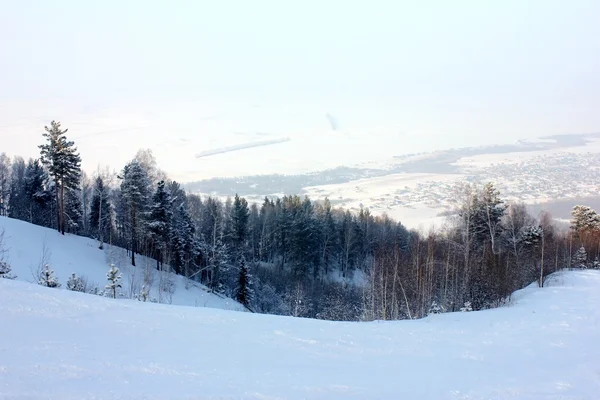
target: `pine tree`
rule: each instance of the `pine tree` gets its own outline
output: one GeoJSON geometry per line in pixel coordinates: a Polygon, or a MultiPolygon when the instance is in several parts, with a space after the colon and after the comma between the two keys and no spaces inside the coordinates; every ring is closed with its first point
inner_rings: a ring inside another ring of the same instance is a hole
{"type": "Polygon", "coordinates": [[[61,286],[61,285],[55,275],[54,276],[54,271],[50,269],[48,265],[46,265],[41,274],[40,281],[39,279],[39,284],[43,286],[53,288],[57,288],[61,286]]]}
{"type": "Polygon", "coordinates": [[[253,291],[251,285],[252,285],[250,273],[244,257],[240,257],[239,273],[236,291],[236,300],[240,303],[247,307],[248,307],[253,297],[253,291]]]}
{"type": "Polygon", "coordinates": [[[67,289],[72,291],[83,292],[85,291],[85,284],[84,280],[80,277],[79,277],[74,273],[73,273],[67,282],[67,289]]]}
{"type": "Polygon", "coordinates": [[[123,216],[128,225],[129,231],[129,236],[128,240],[131,251],[131,263],[135,267],[135,253],[138,252],[138,242],[142,235],[143,216],[144,216],[149,203],[150,183],[147,171],[142,167],[140,163],[134,160],[125,166],[120,177],[118,178],[122,179],[121,186],[121,192],[127,212],[128,216],[123,216]]]}
{"type": "Polygon", "coordinates": [[[107,279],[109,283],[105,287],[111,294],[113,298],[117,298],[117,289],[120,289],[122,287],[121,282],[121,275],[118,268],[111,264],[111,267],[107,274],[107,279]]]}
{"type": "Polygon", "coordinates": [[[159,180],[156,191],[153,196],[148,225],[149,230],[155,250],[155,256],[157,263],[158,270],[164,262],[168,244],[171,237],[171,222],[172,218],[171,203],[171,199],[170,195],[165,189],[165,182],[159,180]]]}
{"type": "Polygon", "coordinates": [[[46,133],[42,134],[47,139],[47,143],[39,146],[42,162],[48,169],[50,175],[54,181],[58,208],[57,213],[58,231],[64,235],[66,227],[66,211],[65,192],[78,189],[81,172],[80,165],[81,159],[73,142],[67,140],[65,135],[69,129],[61,130],[60,122],[55,121],[51,121],[51,127],[45,126],[46,133]]]}

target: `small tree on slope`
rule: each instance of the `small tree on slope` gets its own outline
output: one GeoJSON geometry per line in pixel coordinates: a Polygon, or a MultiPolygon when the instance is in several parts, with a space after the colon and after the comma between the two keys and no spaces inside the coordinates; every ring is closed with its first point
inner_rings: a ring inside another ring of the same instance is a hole
{"type": "Polygon", "coordinates": [[[111,267],[107,274],[107,278],[109,282],[104,288],[109,291],[113,298],[117,298],[117,289],[122,287],[121,282],[121,275],[118,268],[111,264],[111,267]]]}
{"type": "Polygon", "coordinates": [[[48,265],[46,265],[43,271],[42,271],[40,279],[39,284],[46,287],[57,288],[61,286],[58,280],[54,274],[54,271],[50,269],[48,265]]]}
{"type": "Polygon", "coordinates": [[[82,278],[77,276],[74,272],[67,282],[67,289],[73,291],[81,292],[85,292],[85,284],[82,278]]]}
{"type": "Polygon", "coordinates": [[[1,261],[0,262],[0,278],[9,279],[15,279],[16,277],[17,276],[11,274],[11,267],[7,262],[1,261]]]}

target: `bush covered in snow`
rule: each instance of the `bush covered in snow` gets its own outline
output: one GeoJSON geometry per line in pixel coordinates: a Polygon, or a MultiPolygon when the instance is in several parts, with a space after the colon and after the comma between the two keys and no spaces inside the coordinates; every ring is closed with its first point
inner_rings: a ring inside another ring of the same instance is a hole
{"type": "Polygon", "coordinates": [[[8,263],[4,261],[0,261],[0,278],[9,279],[14,279],[17,277],[11,273],[11,267],[8,263]]]}
{"type": "Polygon", "coordinates": [[[78,276],[74,273],[73,273],[67,282],[67,289],[73,291],[82,292],[86,292],[86,282],[84,278],[78,276]]]}
{"type": "Polygon", "coordinates": [[[50,269],[48,265],[46,265],[43,271],[42,271],[40,279],[38,283],[43,286],[47,287],[56,288],[60,287],[61,285],[58,280],[54,273],[54,271],[50,269]]]}

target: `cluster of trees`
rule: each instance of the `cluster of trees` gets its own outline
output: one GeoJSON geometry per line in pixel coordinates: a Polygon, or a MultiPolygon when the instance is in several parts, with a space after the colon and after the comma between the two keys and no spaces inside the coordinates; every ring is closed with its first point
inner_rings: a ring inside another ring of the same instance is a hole
{"type": "Polygon", "coordinates": [[[559,230],[547,212],[535,217],[528,214],[524,204],[505,202],[491,183],[480,188],[465,184],[457,194],[456,213],[441,230],[424,233],[410,230],[386,216],[373,216],[367,208],[355,213],[332,207],[329,201],[316,202],[295,195],[266,199],[257,205],[239,196],[225,200],[187,193],[180,184],[167,178],[149,151],[140,151],[118,174],[98,173],[91,179],[80,169],[80,158],[73,142],[68,141],[59,123],[53,121],[44,134],[46,141],[40,148],[40,159],[26,161],[18,157],[11,161],[4,155],[0,155],[0,213],[61,231],[94,237],[101,249],[107,243],[127,249],[133,266],[139,254],[156,259],[156,269],[171,271],[207,285],[211,290],[237,299],[252,311],[340,320],[418,318],[433,312],[474,310],[496,306],[506,301],[513,291],[536,280],[542,286],[547,275],[564,266],[592,266],[599,252],[600,217],[591,209],[580,206],[574,208],[572,230],[559,230]]]}

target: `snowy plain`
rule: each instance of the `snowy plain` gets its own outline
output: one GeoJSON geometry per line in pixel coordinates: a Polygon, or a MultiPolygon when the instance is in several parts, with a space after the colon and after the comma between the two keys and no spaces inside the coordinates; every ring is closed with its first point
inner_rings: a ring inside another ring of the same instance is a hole
{"type": "Polygon", "coordinates": [[[150,296],[162,303],[201,307],[242,310],[242,306],[233,300],[210,293],[206,287],[191,281],[187,281],[184,277],[168,273],[159,273],[156,269],[156,261],[136,254],[136,267],[131,266],[130,259],[124,249],[106,244],[104,250],[99,249],[99,242],[89,238],[72,235],[61,236],[56,230],[38,226],[22,221],[0,216],[0,232],[4,231],[3,245],[8,251],[6,257],[19,281],[37,282],[34,275],[45,253],[45,261],[55,273],[63,289],[72,273],[86,278],[89,286],[98,286],[102,291],[107,282],[106,274],[112,264],[119,268],[122,275],[122,292],[127,295],[140,292],[146,276],[151,276],[150,296]],[[161,278],[163,282],[172,281],[172,291],[159,291],[159,287],[167,287],[166,283],[160,286],[161,278]]]}
{"type": "MultiPolygon", "coordinates": [[[[501,308],[477,312],[440,314],[413,321],[336,322],[256,314],[204,307],[190,307],[115,299],[43,287],[28,282],[0,280],[0,399],[436,399],[549,399],[596,400],[600,392],[600,271],[562,271],[551,276],[543,289],[532,285],[515,293],[510,304],[501,308]]],[[[52,249],[57,271],[63,276],[75,266],[88,265],[88,274],[97,267],[97,277],[105,273],[101,252],[81,238],[54,236],[48,231],[44,236],[52,249]],[[72,260],[72,264],[58,268],[62,261],[72,260]],[[64,256],[58,249],[65,246],[64,256]]],[[[28,258],[35,259],[40,239],[34,231],[1,219],[8,232],[11,259],[18,275],[23,270],[28,258]],[[22,254],[29,243],[31,255],[22,254]]]]}
{"type": "Polygon", "coordinates": [[[435,315],[416,321],[344,323],[262,315],[213,309],[172,306],[111,299],[47,288],[16,281],[0,280],[0,398],[11,399],[480,399],[597,399],[600,392],[600,347],[597,343],[600,331],[600,274],[596,271],[558,273],[546,289],[528,288],[516,294],[514,305],[489,311],[435,315]]]}

